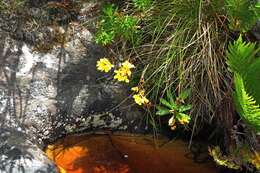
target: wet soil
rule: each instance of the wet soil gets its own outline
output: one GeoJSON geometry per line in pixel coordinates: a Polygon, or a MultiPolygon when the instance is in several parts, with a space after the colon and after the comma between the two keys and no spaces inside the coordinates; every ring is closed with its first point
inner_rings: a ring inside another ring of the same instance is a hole
{"type": "Polygon", "coordinates": [[[61,173],[217,173],[217,169],[215,167],[213,162],[196,163],[192,158],[188,157],[191,154],[186,143],[182,141],[168,141],[164,138],[160,138],[156,140],[151,136],[134,136],[127,134],[123,135],[92,135],[68,136],[54,144],[47,147],[46,152],[49,158],[55,161],[60,170],[61,173]]]}

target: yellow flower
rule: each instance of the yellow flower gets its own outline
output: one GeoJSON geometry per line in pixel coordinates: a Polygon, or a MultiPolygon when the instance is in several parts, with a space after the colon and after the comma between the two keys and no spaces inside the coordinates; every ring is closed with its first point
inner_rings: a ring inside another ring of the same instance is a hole
{"type": "Polygon", "coordinates": [[[118,69],[120,70],[115,70],[115,74],[116,74],[114,77],[114,79],[118,79],[116,80],[124,82],[129,83],[129,78],[128,80],[129,74],[128,76],[129,72],[124,69],[118,69]]]}
{"type": "Polygon", "coordinates": [[[175,120],[173,116],[169,119],[168,124],[170,126],[171,126],[175,124],[175,120]]]}
{"type": "Polygon", "coordinates": [[[255,152],[254,156],[251,158],[251,163],[258,169],[260,169],[260,157],[259,153],[255,152]]]}
{"type": "Polygon", "coordinates": [[[183,119],[179,119],[180,124],[185,125],[183,124],[188,124],[189,122],[190,121],[186,118],[181,118],[183,119]]]}
{"type": "Polygon", "coordinates": [[[148,104],[149,102],[149,101],[144,95],[143,98],[143,102],[144,104],[148,104]]]}
{"type": "Polygon", "coordinates": [[[134,94],[133,96],[134,100],[138,105],[147,104],[149,103],[149,100],[143,95],[139,93],[138,94],[134,94]]]}
{"type": "Polygon", "coordinates": [[[135,101],[138,105],[142,105],[143,101],[141,96],[139,94],[135,94],[134,96],[133,94],[133,97],[135,101]]]}
{"type": "Polygon", "coordinates": [[[132,86],[131,91],[138,92],[139,90],[139,88],[137,87],[133,87],[132,86]]]}
{"type": "Polygon", "coordinates": [[[136,67],[128,61],[124,61],[126,62],[122,63],[122,67],[124,68],[131,69],[136,67]]]}
{"type": "Polygon", "coordinates": [[[139,94],[142,95],[146,94],[145,93],[145,90],[139,90],[139,94]]]}
{"type": "Polygon", "coordinates": [[[169,119],[168,124],[171,128],[171,130],[175,130],[176,128],[176,121],[174,117],[173,116],[169,119]]]}
{"type": "Polygon", "coordinates": [[[111,63],[107,58],[103,58],[101,59],[97,62],[97,66],[96,64],[98,70],[106,72],[110,71],[112,67],[113,69],[114,65],[112,64],[111,63]]]}
{"type": "Polygon", "coordinates": [[[178,118],[179,123],[183,125],[188,124],[190,120],[190,117],[187,115],[182,115],[181,118],[178,118]]]}
{"type": "Polygon", "coordinates": [[[124,82],[129,83],[129,76],[130,78],[132,73],[131,70],[133,67],[134,69],[134,65],[129,62],[130,61],[126,61],[123,63],[122,64],[118,70],[115,70],[115,74],[116,74],[114,77],[114,79],[118,79],[116,80],[124,82]]]}

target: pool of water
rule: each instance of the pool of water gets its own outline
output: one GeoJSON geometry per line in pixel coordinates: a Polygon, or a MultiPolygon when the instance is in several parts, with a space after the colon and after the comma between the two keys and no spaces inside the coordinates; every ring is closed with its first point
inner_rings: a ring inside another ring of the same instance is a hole
{"type": "Polygon", "coordinates": [[[200,163],[195,162],[190,156],[192,155],[188,148],[187,143],[177,140],[173,141],[169,141],[165,138],[159,138],[155,140],[152,136],[148,136],[124,134],[112,135],[106,134],[100,135],[94,134],[96,135],[78,135],[68,136],[47,147],[45,151],[49,158],[53,160],[57,165],[61,173],[217,173],[217,170],[213,162],[207,161],[200,163]]]}

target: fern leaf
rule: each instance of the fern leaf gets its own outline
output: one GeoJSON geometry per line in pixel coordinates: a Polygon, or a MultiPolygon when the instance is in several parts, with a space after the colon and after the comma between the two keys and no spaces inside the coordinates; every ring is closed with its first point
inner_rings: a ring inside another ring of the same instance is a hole
{"type": "Polygon", "coordinates": [[[238,73],[243,76],[243,75],[247,73],[248,67],[252,62],[254,58],[255,52],[255,44],[253,43],[247,43],[243,42],[242,37],[240,36],[237,41],[236,41],[232,44],[231,42],[228,46],[227,57],[228,57],[227,62],[230,71],[238,73]]]}
{"type": "Polygon", "coordinates": [[[234,95],[236,107],[238,112],[242,118],[246,121],[246,123],[258,132],[260,132],[260,108],[258,104],[256,103],[255,99],[246,92],[242,77],[239,74],[235,73],[235,91],[234,95]]]}
{"type": "Polygon", "coordinates": [[[246,90],[249,94],[253,96],[253,97],[256,101],[259,106],[260,104],[260,57],[259,57],[256,62],[255,62],[251,65],[248,68],[247,74],[243,77],[242,76],[245,86],[246,90]]]}
{"type": "Polygon", "coordinates": [[[256,44],[252,43],[247,43],[243,42],[241,35],[239,39],[232,44],[229,44],[228,48],[227,57],[228,57],[227,62],[230,71],[234,73],[235,88],[234,97],[237,111],[240,115],[246,122],[248,124],[258,132],[260,132],[260,84],[260,59],[255,57],[260,49],[256,49],[256,44]]]}
{"type": "Polygon", "coordinates": [[[233,43],[229,44],[227,54],[227,58],[228,56],[227,62],[229,69],[231,72],[238,73],[242,78],[245,86],[245,90],[254,98],[260,106],[260,58],[256,58],[255,56],[260,49],[256,49],[256,44],[254,43],[249,43],[243,42],[241,35],[238,40],[233,43]]]}

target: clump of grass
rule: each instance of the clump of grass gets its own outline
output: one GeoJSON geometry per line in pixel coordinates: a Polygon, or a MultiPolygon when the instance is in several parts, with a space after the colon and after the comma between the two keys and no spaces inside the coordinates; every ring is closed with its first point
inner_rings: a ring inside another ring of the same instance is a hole
{"type": "Polygon", "coordinates": [[[219,119],[223,120],[229,118],[224,116],[229,112],[232,114],[232,108],[221,109],[223,102],[231,97],[230,93],[231,89],[230,84],[231,81],[226,68],[224,51],[226,46],[227,36],[224,29],[218,19],[222,4],[217,1],[206,2],[197,0],[182,1],[172,0],[164,0],[159,2],[155,1],[152,10],[149,11],[148,17],[143,19],[143,36],[141,46],[132,48],[129,53],[138,58],[142,65],[146,67],[149,66],[143,75],[145,78],[145,84],[150,90],[150,98],[156,102],[169,90],[175,92],[176,95],[180,94],[183,89],[190,88],[193,90],[189,102],[194,106],[191,113],[194,124],[192,128],[193,132],[198,132],[203,126],[203,124],[211,124],[214,120],[219,119]]]}
{"type": "MultiPolygon", "coordinates": [[[[115,43],[109,47],[114,51],[114,55],[131,58],[133,62],[137,60],[139,69],[135,74],[134,85],[141,84],[146,88],[149,98],[154,105],[160,105],[159,99],[164,97],[165,93],[170,92],[177,96],[187,88],[191,88],[192,93],[186,101],[194,106],[190,115],[193,126],[189,128],[192,132],[192,136],[198,132],[203,128],[205,124],[216,124],[216,122],[227,122],[226,124],[220,123],[227,132],[233,121],[233,112],[231,94],[231,79],[227,71],[224,52],[228,36],[225,25],[222,21],[224,11],[223,7],[224,3],[216,0],[209,1],[195,0],[174,0],[150,1],[151,6],[147,6],[145,11],[143,7],[146,1],[138,0],[140,1],[128,1],[123,5],[120,6],[123,13],[117,11],[112,14],[123,14],[131,16],[137,20],[135,28],[141,28],[135,31],[139,36],[126,41],[122,40],[113,42],[115,43]]],[[[155,106],[150,108],[151,113],[148,117],[155,127],[157,116],[154,116],[155,106]]],[[[107,28],[101,27],[101,31],[105,32],[107,28]]],[[[108,20],[112,24],[118,20],[108,20]]]]}

